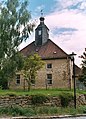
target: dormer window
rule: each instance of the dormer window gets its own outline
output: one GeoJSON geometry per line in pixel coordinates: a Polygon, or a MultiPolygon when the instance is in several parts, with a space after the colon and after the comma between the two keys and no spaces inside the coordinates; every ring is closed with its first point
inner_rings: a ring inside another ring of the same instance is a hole
{"type": "Polygon", "coordinates": [[[38,35],[41,35],[41,30],[39,30],[38,33],[38,35]]]}

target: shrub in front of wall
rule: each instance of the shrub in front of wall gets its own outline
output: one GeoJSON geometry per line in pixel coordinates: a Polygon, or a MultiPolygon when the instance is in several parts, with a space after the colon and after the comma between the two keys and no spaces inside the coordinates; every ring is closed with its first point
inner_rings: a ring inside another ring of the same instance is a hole
{"type": "Polygon", "coordinates": [[[82,109],[84,114],[86,114],[86,106],[83,106],[82,109]]]}
{"type": "Polygon", "coordinates": [[[7,93],[6,95],[10,96],[11,97],[15,97],[16,95],[16,93],[7,93]]]}
{"type": "Polygon", "coordinates": [[[63,93],[59,95],[59,97],[61,101],[61,106],[63,107],[67,107],[68,106],[70,101],[73,100],[73,95],[70,93],[63,93]]]}
{"type": "Polygon", "coordinates": [[[31,99],[31,103],[34,105],[42,104],[48,100],[48,97],[47,96],[38,94],[39,95],[33,95],[31,99]]]}

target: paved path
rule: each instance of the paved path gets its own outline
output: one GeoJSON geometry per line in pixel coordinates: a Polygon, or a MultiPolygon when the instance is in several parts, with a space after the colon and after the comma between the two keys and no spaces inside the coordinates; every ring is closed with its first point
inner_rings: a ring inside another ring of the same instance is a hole
{"type": "Polygon", "coordinates": [[[81,116],[77,117],[63,117],[51,118],[52,119],[86,119],[86,116],[81,116]]]}
{"type": "Polygon", "coordinates": [[[74,117],[70,115],[67,115],[63,116],[45,116],[41,117],[43,116],[33,117],[1,117],[0,119],[86,119],[86,115],[81,115],[83,116],[79,115],[74,117]]]}

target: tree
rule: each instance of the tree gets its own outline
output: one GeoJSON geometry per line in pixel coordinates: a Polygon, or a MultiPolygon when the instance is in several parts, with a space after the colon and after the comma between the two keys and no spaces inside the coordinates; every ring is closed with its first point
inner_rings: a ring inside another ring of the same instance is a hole
{"type": "Polygon", "coordinates": [[[30,56],[26,58],[25,58],[23,70],[24,79],[27,81],[28,85],[28,90],[30,90],[32,80],[33,81],[35,82],[36,74],[37,76],[37,71],[43,67],[44,63],[43,59],[42,61],[41,58],[38,54],[33,54],[35,55],[30,56]]]}
{"type": "Polygon", "coordinates": [[[83,83],[86,87],[86,47],[85,50],[83,53],[83,55],[81,55],[82,60],[83,58],[82,63],[82,74],[79,78],[80,81],[83,82],[83,83]]]}
{"type": "Polygon", "coordinates": [[[3,65],[3,67],[0,71],[0,84],[2,87],[2,89],[6,89],[9,88],[10,82],[16,74],[16,72],[22,69],[24,61],[23,62],[23,57],[19,52],[15,54],[13,54],[15,55],[10,58],[4,58],[2,63],[3,65]],[[8,83],[8,79],[9,81],[9,86],[8,83]]]}
{"type": "Polygon", "coordinates": [[[18,66],[17,62],[19,60],[21,60],[19,53],[17,53],[18,51],[18,47],[23,41],[27,41],[26,40],[29,36],[31,32],[32,30],[33,32],[34,23],[30,23],[31,16],[29,11],[27,10],[28,4],[27,0],[22,0],[25,2],[21,2],[21,0],[6,0],[6,2],[0,3],[0,85],[2,85],[1,81],[2,83],[4,80],[5,79],[7,83],[8,77],[9,77],[13,76],[10,74],[13,74],[16,70],[17,68],[18,70],[18,66]],[[16,60],[17,58],[17,61],[16,60]]]}

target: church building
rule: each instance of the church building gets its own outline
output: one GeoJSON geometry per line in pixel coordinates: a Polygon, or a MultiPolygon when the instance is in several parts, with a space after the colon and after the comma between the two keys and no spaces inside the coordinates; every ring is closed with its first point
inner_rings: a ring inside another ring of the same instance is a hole
{"type": "MultiPolygon", "coordinates": [[[[51,40],[49,38],[49,30],[47,26],[46,26],[44,22],[45,18],[44,17],[40,17],[40,23],[35,30],[35,41],[34,41],[21,50],[20,52],[25,56],[34,55],[32,54],[36,53],[41,56],[42,60],[46,61],[45,62],[45,66],[40,70],[38,72],[35,83],[33,83],[31,88],[39,89],[48,88],[62,88],[71,89],[73,86],[73,78],[72,80],[73,72],[73,65],[70,55],[69,55],[64,51],[57,45],[52,41],[55,39],[51,40]]],[[[17,74],[17,76],[13,84],[12,86],[11,84],[11,89],[12,87],[14,88],[15,86],[15,89],[23,89],[25,85],[27,88],[27,82],[24,82],[23,76],[19,74],[17,74]]]]}

